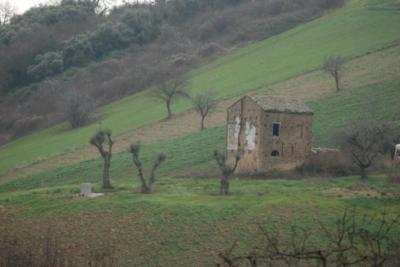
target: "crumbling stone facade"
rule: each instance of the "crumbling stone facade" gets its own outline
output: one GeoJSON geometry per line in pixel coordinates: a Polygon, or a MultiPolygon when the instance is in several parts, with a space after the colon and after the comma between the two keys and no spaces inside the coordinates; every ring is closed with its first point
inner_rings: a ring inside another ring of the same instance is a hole
{"type": "Polygon", "coordinates": [[[232,158],[239,152],[242,158],[239,163],[236,173],[243,174],[247,174],[264,173],[273,169],[285,169],[292,168],[304,161],[311,151],[312,139],[312,122],[313,112],[303,102],[296,100],[291,100],[283,97],[265,96],[245,96],[233,104],[228,108],[227,121],[227,154],[228,158],[232,158]]]}

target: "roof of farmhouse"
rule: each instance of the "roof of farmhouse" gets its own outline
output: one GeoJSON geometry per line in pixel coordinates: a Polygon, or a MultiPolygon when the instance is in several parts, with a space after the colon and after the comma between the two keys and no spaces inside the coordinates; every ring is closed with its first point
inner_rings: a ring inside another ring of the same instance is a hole
{"type": "Polygon", "coordinates": [[[313,111],[303,102],[299,100],[286,98],[281,96],[248,96],[252,99],[265,111],[270,112],[294,113],[301,114],[313,114],[313,111]]]}

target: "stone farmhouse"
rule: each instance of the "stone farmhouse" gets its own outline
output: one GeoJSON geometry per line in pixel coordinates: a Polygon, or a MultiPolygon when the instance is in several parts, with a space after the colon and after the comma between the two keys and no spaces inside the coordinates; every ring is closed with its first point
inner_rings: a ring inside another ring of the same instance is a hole
{"type": "Polygon", "coordinates": [[[312,110],[301,101],[275,96],[245,96],[230,106],[227,112],[227,159],[235,157],[237,153],[241,153],[241,159],[235,173],[246,174],[264,173],[273,169],[288,169],[293,168],[297,165],[302,163],[311,152],[312,140],[312,122],[313,114],[312,110]]]}

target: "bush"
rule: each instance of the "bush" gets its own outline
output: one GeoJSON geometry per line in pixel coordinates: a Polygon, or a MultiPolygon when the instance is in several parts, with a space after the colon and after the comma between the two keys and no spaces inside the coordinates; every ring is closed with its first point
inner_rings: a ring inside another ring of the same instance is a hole
{"type": "Polygon", "coordinates": [[[135,10],[129,10],[123,14],[122,18],[122,22],[125,23],[128,29],[126,33],[129,37],[132,42],[139,44],[143,44],[152,40],[159,34],[160,30],[160,26],[159,22],[155,19],[149,10],[145,9],[139,9],[135,10]]]}
{"type": "Polygon", "coordinates": [[[81,65],[86,63],[94,57],[94,53],[92,45],[89,38],[89,35],[85,34],[82,34],[75,36],[70,39],[66,41],[63,49],[63,58],[65,67],[76,66],[81,65]]]}
{"type": "Polygon", "coordinates": [[[92,46],[95,58],[98,58],[102,56],[107,54],[113,50],[121,49],[125,47],[129,44],[130,40],[128,33],[129,29],[124,23],[107,23],[102,25],[101,25],[99,29],[94,32],[90,37],[90,42],[92,46]]]}
{"type": "Polygon", "coordinates": [[[64,64],[62,55],[57,52],[48,52],[47,54],[41,55],[36,56],[34,63],[35,64],[28,67],[27,74],[32,81],[37,81],[47,77],[50,77],[62,72],[64,68],[64,64]]]}
{"type": "Polygon", "coordinates": [[[400,183],[400,162],[394,162],[389,167],[387,175],[389,179],[390,182],[395,183],[400,183]]]}
{"type": "Polygon", "coordinates": [[[220,53],[224,51],[224,48],[219,45],[220,44],[214,43],[208,43],[200,48],[197,53],[200,57],[209,57],[220,53]]]}
{"type": "Polygon", "coordinates": [[[340,176],[347,176],[356,172],[355,168],[352,164],[350,159],[344,154],[342,152],[330,149],[314,149],[312,153],[302,165],[296,167],[296,172],[302,175],[317,175],[340,176]]]}
{"type": "Polygon", "coordinates": [[[12,126],[13,128],[13,137],[19,137],[29,133],[39,128],[39,127],[43,122],[44,118],[41,116],[34,115],[32,116],[23,118],[16,120],[12,126]]]}
{"type": "Polygon", "coordinates": [[[62,108],[62,112],[72,128],[76,128],[85,125],[90,120],[90,115],[94,108],[94,105],[90,99],[86,94],[77,91],[73,91],[66,94],[63,99],[62,108]]]}

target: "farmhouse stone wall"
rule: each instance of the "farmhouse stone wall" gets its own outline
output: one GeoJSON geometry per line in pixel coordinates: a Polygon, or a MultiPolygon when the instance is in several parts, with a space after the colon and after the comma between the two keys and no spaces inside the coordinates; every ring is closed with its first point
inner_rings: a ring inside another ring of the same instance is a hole
{"type": "Polygon", "coordinates": [[[229,107],[227,115],[227,157],[231,159],[239,152],[242,156],[236,172],[243,174],[249,174],[262,173],[277,168],[291,168],[302,163],[311,151],[312,139],[312,113],[296,113],[267,111],[259,105],[250,97],[246,96],[229,107]],[[279,124],[279,136],[273,136],[273,124],[279,124]]]}
{"type": "Polygon", "coordinates": [[[238,150],[243,152],[242,158],[239,163],[237,170],[241,172],[254,173],[258,170],[260,148],[259,144],[260,140],[260,124],[262,119],[263,111],[259,106],[255,105],[253,101],[250,98],[246,97],[238,101],[230,108],[229,107],[227,122],[227,148],[228,158],[234,158],[238,150]]]}

